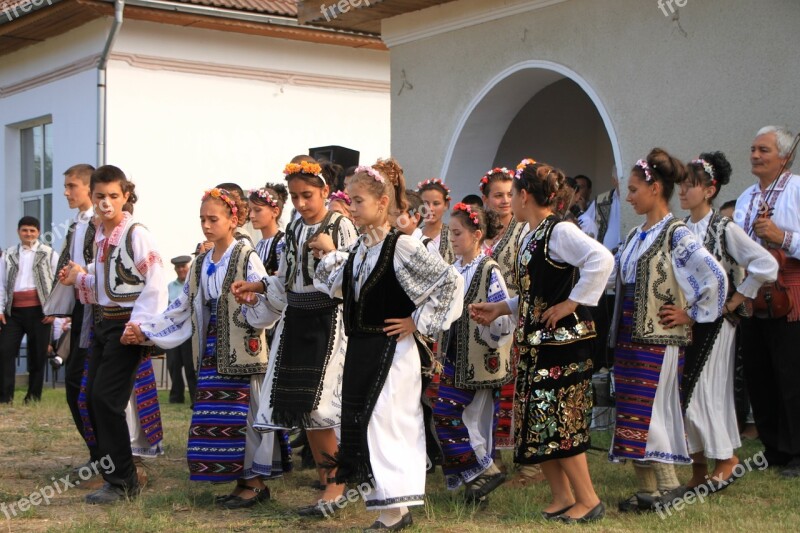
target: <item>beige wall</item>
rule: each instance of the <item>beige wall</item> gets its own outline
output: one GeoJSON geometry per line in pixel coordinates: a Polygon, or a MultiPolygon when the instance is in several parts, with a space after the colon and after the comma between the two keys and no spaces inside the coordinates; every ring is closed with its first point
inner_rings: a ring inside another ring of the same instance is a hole
{"type": "MultiPolygon", "coordinates": [[[[441,174],[452,150],[455,133],[477,97],[488,90],[497,74],[529,60],[550,62],[577,74],[594,92],[614,127],[622,175],[653,146],[660,145],[686,160],[702,151],[720,149],[728,154],[735,170],[731,186],[722,191],[720,200],[732,198],[752,182],[748,160],[749,146],[758,126],[780,122],[800,128],[800,107],[797,96],[800,79],[800,56],[797,52],[800,3],[795,0],[691,0],[679,12],[679,20],[664,16],[654,0],[570,0],[496,20],[468,19],[471,11],[484,10],[488,18],[517,2],[504,0],[462,1],[388,20],[384,24],[384,36],[392,45],[392,150],[413,178],[441,174]],[[439,34],[430,31],[417,40],[400,39],[413,34],[416,26],[458,28],[439,34]]],[[[497,144],[522,106],[511,93],[498,101],[498,108],[518,106],[502,117],[497,144]]],[[[497,152],[495,147],[465,174],[471,180],[488,168],[497,152]]],[[[631,225],[636,219],[625,205],[624,225],[631,225]]],[[[487,118],[487,130],[495,127],[487,118]]]]}

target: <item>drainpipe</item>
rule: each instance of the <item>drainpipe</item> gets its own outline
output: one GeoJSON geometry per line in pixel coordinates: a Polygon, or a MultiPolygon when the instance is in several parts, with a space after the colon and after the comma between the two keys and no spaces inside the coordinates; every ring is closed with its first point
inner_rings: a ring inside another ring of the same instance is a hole
{"type": "Polygon", "coordinates": [[[115,12],[114,19],[103,50],[100,56],[98,66],[98,79],[97,83],[98,95],[98,105],[97,114],[98,118],[97,129],[97,166],[103,166],[106,162],[106,82],[107,64],[111,50],[121,27],[123,20],[123,12],[125,4],[125,0],[114,0],[115,12]]]}

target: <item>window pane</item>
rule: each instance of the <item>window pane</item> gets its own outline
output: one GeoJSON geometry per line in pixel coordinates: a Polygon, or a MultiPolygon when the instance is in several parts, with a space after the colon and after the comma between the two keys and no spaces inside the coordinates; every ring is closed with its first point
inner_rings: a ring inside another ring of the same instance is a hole
{"type": "Polygon", "coordinates": [[[42,184],[43,158],[43,126],[37,126],[33,128],[33,152],[34,158],[33,162],[35,182],[35,189],[40,189],[42,184]]]}
{"type": "Polygon", "coordinates": [[[33,128],[21,129],[21,192],[36,190],[36,176],[34,166],[34,139],[33,128]]]}
{"type": "MultiPolygon", "coordinates": [[[[41,233],[50,232],[52,228],[52,194],[44,194],[44,208],[41,221],[41,233]]],[[[48,244],[52,244],[52,242],[48,244]]]]}
{"type": "Polygon", "coordinates": [[[26,200],[23,203],[23,212],[24,216],[31,216],[35,217],[41,221],[41,199],[37,198],[36,199],[26,200]]]}
{"type": "Polygon", "coordinates": [[[43,188],[45,189],[52,188],[53,174],[53,166],[52,161],[53,157],[52,134],[52,124],[46,124],[43,126],[44,134],[44,151],[43,158],[44,156],[43,181],[43,188]]]}

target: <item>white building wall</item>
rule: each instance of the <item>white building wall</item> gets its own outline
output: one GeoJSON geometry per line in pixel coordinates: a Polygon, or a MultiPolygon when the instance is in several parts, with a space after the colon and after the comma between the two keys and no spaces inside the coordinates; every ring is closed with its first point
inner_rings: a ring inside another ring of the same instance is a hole
{"type": "MultiPolygon", "coordinates": [[[[361,151],[362,162],[389,155],[389,62],[388,53],[125,20],[108,67],[107,162],[121,167],[136,183],[140,200],[135,213],[155,234],[165,259],[191,252],[202,237],[197,220],[202,191],[222,181],[234,181],[246,188],[261,186],[266,181],[283,181],[282,166],[292,157],[313,147],[337,144],[361,151]]],[[[96,163],[96,69],[88,66],[80,73],[0,96],[0,145],[4,149],[0,190],[5,193],[5,211],[0,217],[0,247],[15,243],[20,209],[18,123],[51,114],[54,128],[54,221],[57,225],[71,215],[63,196],[62,171],[77,162],[96,163]]],[[[0,58],[0,88],[12,87],[101,53],[109,23],[100,20],[44,42],[0,58]]]]}
{"type": "Polygon", "coordinates": [[[4,92],[0,99],[0,185],[3,196],[3,210],[0,216],[0,245],[4,248],[17,242],[16,226],[22,212],[20,197],[20,150],[19,129],[34,120],[44,117],[52,121],[54,150],[53,157],[53,228],[42,228],[43,240],[51,242],[60,250],[66,225],[72,216],[63,195],[63,171],[77,162],[95,163],[97,110],[96,99],[97,75],[94,69],[83,70],[57,77],[48,84],[30,83],[26,89],[20,85],[98,53],[108,26],[107,21],[98,20],[50,40],[5,56],[0,57],[0,86],[4,92]]]}
{"type": "MultiPolygon", "coordinates": [[[[266,181],[283,182],[283,166],[294,156],[316,146],[339,145],[359,150],[364,163],[389,155],[389,129],[390,97],[387,91],[360,91],[331,87],[311,87],[290,81],[284,85],[248,79],[133,67],[127,61],[115,60],[110,63],[108,79],[108,162],[120,166],[136,183],[140,198],[135,213],[155,233],[165,259],[189,253],[203,237],[199,227],[200,199],[204,190],[222,182],[232,181],[247,189],[263,186],[266,181]]],[[[244,67],[389,82],[388,57],[386,53],[158,25],[138,22],[126,26],[115,47],[115,54],[190,61],[193,69],[227,62],[244,67]]]]}

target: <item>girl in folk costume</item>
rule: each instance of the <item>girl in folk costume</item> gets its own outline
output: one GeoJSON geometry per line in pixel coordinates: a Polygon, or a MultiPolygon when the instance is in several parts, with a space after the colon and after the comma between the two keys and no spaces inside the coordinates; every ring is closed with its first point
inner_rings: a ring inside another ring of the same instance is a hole
{"type": "Polygon", "coordinates": [[[733,390],[735,337],[739,318],[746,315],[744,301],[756,297],[761,285],[777,280],[778,264],[774,257],[751,238],[729,218],[721,216],[712,206],[722,187],[729,182],[731,167],[723,152],[702,153],[688,165],[688,177],[681,183],[680,196],[681,207],[692,212],[685,222],[694,235],[722,265],[728,277],[729,288],[723,316],[708,324],[695,324],[692,329],[692,343],[686,350],[681,388],[689,450],[692,458],[693,475],[687,486],[691,488],[706,483],[708,472],[707,458],[715,459],[716,463],[711,478],[717,482],[714,487],[725,487],[734,479],[733,470],[739,462],[733,451],[741,445],[736,416],[733,390]]]}
{"type": "Polygon", "coordinates": [[[327,470],[321,466],[326,461],[325,456],[335,454],[338,447],[335,429],[341,424],[341,381],[347,342],[344,333],[341,300],[331,297],[315,288],[313,281],[318,260],[309,246],[310,238],[323,234],[329,235],[337,247],[347,247],[357,239],[357,232],[351,221],[340,214],[326,210],[325,203],[329,192],[319,164],[302,161],[288,164],[284,171],[292,201],[299,216],[287,228],[285,238],[286,245],[276,274],[256,283],[236,282],[233,288],[239,301],[255,305],[244,309],[245,314],[257,313],[259,326],[271,327],[278,321],[271,350],[271,362],[265,381],[256,427],[259,431],[273,431],[304,427],[318,470],[319,480],[324,489],[320,500],[297,511],[303,516],[324,516],[324,503],[335,501],[343,495],[344,484],[328,482],[327,470]],[[255,301],[254,293],[261,293],[255,301]]]}
{"type": "Polygon", "coordinates": [[[352,220],[352,217],[350,208],[352,201],[346,191],[334,191],[329,197],[328,202],[328,209],[331,211],[337,212],[352,220]]]}
{"type": "MultiPolygon", "coordinates": [[[[142,361],[143,351],[140,346],[132,346],[123,336],[125,322],[148,320],[167,306],[167,294],[162,261],[149,231],[132,219],[133,205],[136,201],[135,186],[119,168],[107,165],[94,170],[89,181],[96,215],[99,220],[95,239],[96,251],[94,260],[86,269],[72,262],[59,273],[62,284],[76,286],[81,301],[85,304],[96,304],[94,334],[86,379],[89,416],[89,421],[94,431],[97,457],[110,456],[114,469],[103,474],[106,484],[102,489],[87,496],[87,503],[98,504],[111,503],[138,495],[140,490],[131,447],[131,437],[126,410],[133,391],[135,374],[142,361]]],[[[153,408],[154,382],[136,391],[150,397],[149,406],[153,408]]],[[[160,440],[161,428],[148,425],[155,441],[160,440]]],[[[148,439],[142,447],[145,451],[155,444],[148,439]]]]}
{"type": "Polygon", "coordinates": [[[430,359],[421,364],[421,352],[414,332],[436,337],[461,314],[462,280],[455,270],[434,254],[430,254],[418,240],[390,228],[389,212],[405,211],[404,184],[398,171],[384,173],[373,167],[359,167],[348,186],[353,202],[353,217],[364,234],[347,252],[337,252],[329,237],[320,235],[311,246],[325,256],[317,270],[317,287],[344,300],[345,324],[348,340],[342,389],[342,419],[341,446],[335,461],[337,482],[370,483],[373,487],[364,495],[368,509],[381,510],[379,518],[368,530],[386,529],[401,530],[413,522],[407,506],[424,504],[426,468],[426,444],[422,403],[422,367],[431,365],[430,359]]]}
{"type": "MultiPolygon", "coordinates": [[[[480,188],[485,208],[496,213],[502,226],[501,232],[492,238],[484,241],[484,253],[492,258],[497,262],[508,289],[509,298],[516,296],[518,291],[514,274],[514,268],[520,242],[527,232],[525,223],[515,218],[511,208],[512,184],[515,172],[504,167],[492,169],[480,179],[480,188]]],[[[502,386],[500,390],[498,423],[495,438],[495,448],[500,449],[513,449],[513,411],[515,382],[513,378],[508,384],[502,386]]],[[[520,483],[543,479],[539,472],[534,478],[518,477],[520,483]]],[[[520,165],[524,166],[535,161],[526,158],[520,165]]],[[[516,373],[516,357],[512,364],[512,373],[516,373]]],[[[513,345],[509,344],[501,348],[510,351],[513,345]]]]}
{"type": "MultiPolygon", "coordinates": [[[[248,199],[249,209],[249,217],[254,229],[261,231],[262,238],[255,246],[256,252],[261,259],[268,277],[274,275],[278,272],[281,255],[285,249],[284,232],[280,231],[278,224],[288,197],[288,191],[284,184],[267,183],[264,188],[251,191],[248,199]]],[[[281,468],[285,473],[293,469],[291,450],[287,431],[276,431],[274,435],[275,439],[275,451],[280,451],[280,466],[275,460],[270,467],[274,473],[281,468]]],[[[268,328],[266,332],[268,350],[272,345],[274,334],[274,328],[268,328]]],[[[270,472],[261,471],[260,465],[255,465],[254,470],[259,473],[270,476],[270,472]]]]}
{"type": "Polygon", "coordinates": [[[480,501],[505,480],[505,475],[497,468],[492,458],[494,449],[493,434],[496,426],[500,387],[513,379],[509,346],[512,340],[513,322],[510,316],[499,317],[487,327],[477,323],[468,316],[467,307],[471,303],[505,301],[509,296],[500,266],[482,251],[484,236],[493,237],[499,226],[495,213],[458,203],[450,215],[450,236],[455,254],[459,257],[453,265],[464,279],[464,311],[450,329],[447,352],[434,406],[434,417],[437,433],[444,452],[443,469],[448,489],[453,490],[466,483],[465,495],[468,501],[480,501]]]}
{"type": "Polygon", "coordinates": [[[424,224],[422,228],[423,242],[428,250],[439,254],[449,265],[456,261],[449,236],[449,226],[443,222],[444,213],[449,209],[451,197],[449,188],[439,178],[431,178],[419,183],[416,190],[422,198],[426,209],[424,224]]]}
{"type": "Polygon", "coordinates": [[[686,171],[682,163],[657,147],[633,166],[628,182],[628,201],[637,213],[646,216],[646,221],[631,231],[617,254],[616,303],[609,340],[615,345],[614,371],[616,390],[617,419],[610,459],[633,459],[638,485],[636,494],[618,505],[623,512],[653,509],[657,505],[682,494],[673,464],[690,464],[681,410],[679,388],[684,347],[690,343],[691,324],[695,322],[710,323],[720,317],[726,299],[727,283],[723,269],[682,221],[674,218],[668,206],[675,185],[684,179],[686,171]]]}
{"type": "Polygon", "coordinates": [[[264,188],[251,191],[248,199],[249,217],[254,229],[259,230],[263,236],[254,247],[265,268],[268,276],[274,275],[279,267],[280,257],[285,247],[284,234],[279,228],[279,221],[289,193],[283,184],[272,184],[268,183],[264,188]]]}
{"type": "Polygon", "coordinates": [[[200,354],[197,388],[187,446],[187,457],[191,481],[238,482],[231,495],[217,498],[216,502],[229,509],[249,507],[269,498],[269,492],[257,470],[267,475],[281,473],[269,471],[272,464],[272,441],[261,437],[252,427],[268,355],[264,332],[247,324],[242,318],[240,307],[230,293],[230,285],[237,279],[259,280],[265,273],[261,260],[247,242],[235,239],[238,217],[244,210],[244,202],[223,189],[211,189],[204,194],[200,210],[201,225],[207,241],[213,243],[212,249],[199,255],[192,266],[182,294],[162,314],[140,323],[131,322],[126,333],[131,343],[149,340],[166,349],[173,348],[192,338],[194,352],[200,354]]]}
{"type": "Polygon", "coordinates": [[[513,209],[518,219],[527,222],[532,231],[527,234],[519,250],[516,267],[519,295],[504,302],[471,304],[471,314],[477,322],[487,324],[502,314],[515,314],[518,318],[515,341],[520,357],[516,382],[515,429],[515,460],[524,470],[528,465],[539,464],[550,486],[553,501],[542,511],[543,518],[574,522],[586,522],[601,519],[606,511],[592,487],[585,451],[589,448],[589,427],[591,407],[592,339],[597,335],[587,307],[596,304],[613,269],[613,257],[604,247],[587,236],[574,224],[560,221],[555,212],[571,193],[562,172],[544,164],[528,162],[515,173],[513,209]]]}

